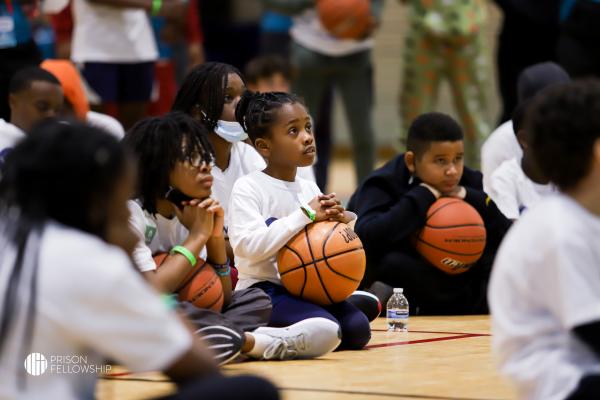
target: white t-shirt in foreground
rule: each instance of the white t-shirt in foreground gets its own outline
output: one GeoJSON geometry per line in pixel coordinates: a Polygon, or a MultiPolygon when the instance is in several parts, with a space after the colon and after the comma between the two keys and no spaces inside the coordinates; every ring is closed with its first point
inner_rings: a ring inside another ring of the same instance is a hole
{"type": "Polygon", "coordinates": [[[315,183],[297,177],[293,183],[276,179],[260,171],[256,171],[238,179],[232,190],[229,211],[230,218],[229,239],[236,258],[236,266],[239,272],[239,280],[235,290],[245,289],[262,280],[280,284],[276,261],[277,252],[298,232],[311,221],[300,208],[321,193],[315,183]]]}
{"type": "Polygon", "coordinates": [[[155,61],[158,57],[158,52],[148,15],[143,9],[135,8],[125,8],[96,4],[88,0],[73,0],[74,28],[72,50],[72,60],[76,62],[135,63],[155,61]]]}
{"type": "Polygon", "coordinates": [[[9,123],[2,119],[0,119],[0,153],[6,149],[14,147],[21,139],[25,138],[25,133],[19,128],[13,124],[9,123]]]}
{"type": "MultiPolygon", "coordinates": [[[[261,157],[254,147],[244,142],[240,141],[233,144],[231,149],[229,167],[224,171],[215,165],[212,170],[214,181],[212,189],[212,197],[219,201],[225,212],[225,232],[228,233],[229,219],[229,214],[228,209],[230,200],[231,192],[236,181],[243,176],[255,171],[260,171],[266,168],[265,160],[261,157]]],[[[315,178],[312,166],[298,168],[297,173],[299,177],[314,182],[315,178]]]]}
{"type": "Polygon", "coordinates": [[[581,378],[588,374],[600,374],[600,360],[592,350],[575,336],[572,330],[578,326],[600,321],[600,218],[590,213],[569,197],[559,194],[545,199],[516,222],[505,238],[498,252],[492,273],[488,295],[492,319],[492,348],[501,370],[516,386],[519,399],[562,400],[576,388],[581,378]]]}
{"type": "MultiPolygon", "coordinates": [[[[133,258],[137,267],[143,272],[155,270],[157,268],[152,255],[168,252],[176,245],[181,245],[187,238],[190,232],[179,221],[175,216],[171,219],[166,218],[159,214],[153,215],[142,209],[141,205],[137,201],[131,200],[128,203],[131,215],[130,218],[130,225],[135,233],[138,237],[139,241],[133,252],[133,258]]],[[[206,251],[204,247],[199,256],[206,261],[206,251]]]]}
{"type": "Polygon", "coordinates": [[[484,191],[488,192],[490,185],[490,180],[493,173],[504,161],[516,158],[520,161],[523,153],[520,147],[513,129],[512,121],[506,121],[490,134],[482,146],[481,151],[481,171],[483,175],[483,181],[484,191]]]}
{"type": "MultiPolygon", "coordinates": [[[[99,369],[106,364],[105,359],[113,360],[133,371],[161,370],[169,366],[192,346],[192,335],[135,270],[126,254],[122,250],[86,233],[54,223],[48,223],[44,231],[39,248],[39,266],[37,274],[37,296],[33,342],[27,353],[41,353],[47,360],[47,370],[39,376],[31,376],[24,371],[25,358],[19,352],[24,336],[25,319],[22,300],[0,362],[0,399],[93,399],[96,373],[65,373],[69,367],[73,371],[80,371],[82,367],[99,369]],[[57,362],[56,357],[77,356],[84,360],[77,363],[79,369],[65,362],[57,362]],[[17,391],[17,374],[25,374],[26,391],[17,391]]],[[[6,246],[6,239],[0,237],[1,256],[0,261],[0,293],[6,293],[9,274],[15,262],[16,252],[12,245],[6,246]]],[[[33,263],[25,262],[23,273],[30,277],[33,263]]],[[[0,298],[0,314],[4,308],[3,294],[0,298]]],[[[26,254],[36,253],[32,244],[26,254]]],[[[28,282],[21,292],[27,293],[30,287],[28,282]]]]}
{"type": "Polygon", "coordinates": [[[490,185],[488,193],[503,214],[509,219],[518,219],[521,214],[527,209],[531,208],[543,198],[557,191],[554,186],[549,184],[545,185],[537,184],[527,177],[523,171],[519,160],[515,158],[506,161],[495,170],[490,180],[490,185]]]}

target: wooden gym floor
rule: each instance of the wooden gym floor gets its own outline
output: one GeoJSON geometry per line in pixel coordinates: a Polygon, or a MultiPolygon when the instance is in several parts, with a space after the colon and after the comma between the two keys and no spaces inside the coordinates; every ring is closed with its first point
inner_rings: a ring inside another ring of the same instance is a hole
{"type": "MultiPolygon", "coordinates": [[[[280,388],[284,400],[330,400],[437,399],[482,400],[511,399],[515,397],[512,390],[496,373],[490,352],[490,324],[488,316],[463,316],[459,317],[411,317],[408,333],[386,332],[385,319],[380,318],[372,323],[372,338],[366,350],[335,352],[319,359],[276,362],[251,361],[225,366],[224,372],[231,375],[250,373],[269,378],[280,388]]],[[[96,397],[101,400],[122,399],[147,399],[171,393],[174,386],[160,373],[129,374],[118,367],[112,370],[114,375],[100,379],[96,397]]]]}

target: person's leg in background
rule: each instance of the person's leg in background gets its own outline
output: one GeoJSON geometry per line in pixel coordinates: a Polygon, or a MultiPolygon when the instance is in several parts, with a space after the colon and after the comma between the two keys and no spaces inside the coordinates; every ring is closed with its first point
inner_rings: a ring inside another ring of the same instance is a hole
{"type": "MultiPolygon", "coordinates": [[[[291,63],[296,71],[296,75],[292,84],[292,91],[302,97],[315,124],[314,132],[317,149],[317,158],[316,173],[317,177],[321,174],[321,180],[325,175],[325,183],[328,169],[330,146],[330,135],[322,134],[317,130],[323,126],[327,127],[327,123],[330,121],[331,115],[324,115],[327,111],[331,112],[331,107],[322,107],[324,98],[331,89],[331,83],[329,75],[330,63],[330,57],[324,56],[303,47],[292,41],[291,48],[291,63]],[[321,135],[325,137],[322,150],[320,139],[321,135]]],[[[321,191],[326,189],[320,185],[321,191]]]]}
{"type": "Polygon", "coordinates": [[[405,144],[408,129],[413,120],[422,113],[432,110],[437,98],[442,66],[439,51],[439,44],[431,38],[424,35],[415,23],[412,23],[407,33],[405,44],[404,67],[400,99],[400,108],[403,131],[401,135],[402,144],[405,144]]]}
{"type": "Polygon", "coordinates": [[[485,39],[481,33],[464,43],[454,44],[445,48],[444,57],[447,62],[447,74],[454,101],[455,106],[461,121],[465,136],[465,161],[468,166],[475,169],[480,169],[480,148],[483,141],[491,131],[489,125],[486,121],[487,103],[487,98],[485,89],[486,79],[489,70],[484,45],[485,39]]]}
{"type": "Polygon", "coordinates": [[[331,84],[325,91],[322,97],[318,110],[314,119],[314,125],[315,138],[317,145],[317,161],[314,167],[315,171],[316,183],[323,193],[326,193],[328,178],[329,164],[331,153],[333,105],[334,97],[334,88],[331,84]]]}
{"type": "Polygon", "coordinates": [[[372,97],[371,66],[371,50],[361,52],[343,57],[335,58],[335,68],[336,72],[333,78],[340,92],[352,140],[353,154],[357,184],[361,183],[373,170],[375,163],[375,138],[372,115],[373,101],[372,97]]]}
{"type": "Polygon", "coordinates": [[[118,65],[113,63],[85,62],[82,67],[81,74],[90,88],[99,98],[99,103],[91,105],[92,110],[110,115],[117,118],[117,112],[116,105],[118,93],[118,65]]]}
{"type": "Polygon", "coordinates": [[[119,113],[119,119],[126,131],[137,122],[147,115],[147,109],[151,96],[155,73],[155,62],[144,62],[142,63],[118,64],[118,93],[117,97],[119,113]]]}

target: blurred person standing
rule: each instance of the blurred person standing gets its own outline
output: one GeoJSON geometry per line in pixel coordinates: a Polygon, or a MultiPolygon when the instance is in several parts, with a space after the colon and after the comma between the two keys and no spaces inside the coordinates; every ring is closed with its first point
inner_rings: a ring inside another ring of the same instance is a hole
{"type": "Polygon", "coordinates": [[[486,21],[486,3],[482,0],[447,1],[443,0],[403,0],[409,7],[409,24],[405,44],[403,81],[400,98],[400,104],[403,127],[403,132],[408,132],[408,127],[417,116],[434,110],[440,81],[447,78],[451,89],[456,109],[465,131],[465,156],[467,165],[478,169],[480,143],[490,131],[485,115],[487,106],[486,101],[485,83],[488,79],[487,74],[488,69],[484,42],[483,27],[486,21]]]}

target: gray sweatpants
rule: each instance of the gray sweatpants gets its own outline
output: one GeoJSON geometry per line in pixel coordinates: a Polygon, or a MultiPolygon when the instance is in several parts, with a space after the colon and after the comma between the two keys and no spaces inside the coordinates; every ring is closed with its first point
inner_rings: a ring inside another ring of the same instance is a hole
{"type": "Polygon", "coordinates": [[[237,332],[243,337],[245,332],[251,332],[259,327],[267,325],[270,319],[272,307],[270,298],[262,289],[250,288],[233,292],[231,303],[220,313],[211,310],[198,308],[187,302],[183,302],[179,303],[179,307],[184,313],[187,318],[198,329],[210,326],[218,325],[225,326],[237,332]]]}

